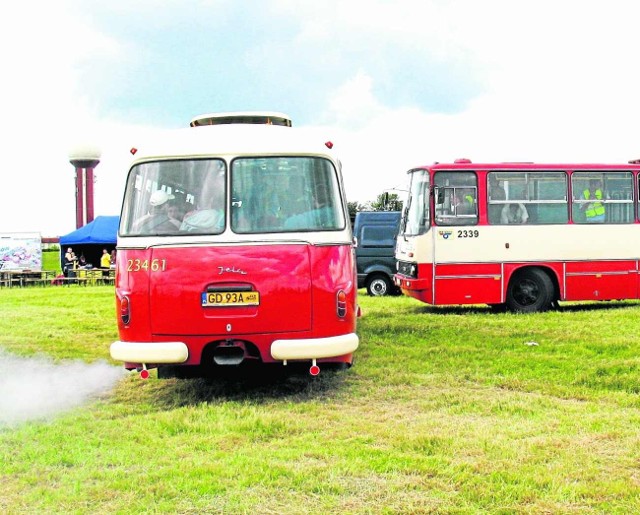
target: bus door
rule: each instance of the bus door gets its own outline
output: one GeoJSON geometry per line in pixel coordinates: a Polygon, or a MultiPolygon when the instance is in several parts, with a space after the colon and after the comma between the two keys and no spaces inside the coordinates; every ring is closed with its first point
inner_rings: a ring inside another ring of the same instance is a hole
{"type": "Polygon", "coordinates": [[[434,242],[434,289],[436,305],[452,304],[501,303],[501,267],[499,263],[490,263],[483,255],[482,227],[478,225],[478,186],[476,172],[458,171],[438,171],[434,178],[435,213],[434,242]]]}

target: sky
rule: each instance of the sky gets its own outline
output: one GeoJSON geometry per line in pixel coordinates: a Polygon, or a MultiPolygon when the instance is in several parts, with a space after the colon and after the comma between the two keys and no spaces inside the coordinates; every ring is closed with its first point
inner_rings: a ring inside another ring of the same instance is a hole
{"type": "Polygon", "coordinates": [[[530,2],[507,0],[326,0],[319,2],[284,0],[111,0],[107,3],[82,0],[35,1],[8,5],[0,21],[0,44],[4,75],[0,82],[0,107],[4,169],[1,173],[0,232],[39,232],[44,236],[61,236],[75,229],[75,185],[69,153],[88,145],[100,149],[101,160],[95,171],[95,215],[118,215],[132,146],[162,131],[185,127],[197,114],[244,110],[268,110],[289,113],[295,126],[317,128],[331,140],[342,162],[348,200],[363,203],[385,191],[406,189],[406,171],[415,166],[464,158],[477,162],[527,161],[623,163],[640,157],[640,108],[637,21],[640,8],[635,1],[541,0],[530,2]]]}

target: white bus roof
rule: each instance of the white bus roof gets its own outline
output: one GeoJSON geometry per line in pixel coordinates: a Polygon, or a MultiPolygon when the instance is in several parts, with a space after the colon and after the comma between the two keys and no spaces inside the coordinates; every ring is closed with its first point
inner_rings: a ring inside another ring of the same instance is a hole
{"type": "Polygon", "coordinates": [[[290,127],[293,125],[290,117],[284,113],[267,111],[248,111],[246,112],[234,112],[214,113],[198,115],[191,120],[190,125],[192,127],[213,125],[234,124],[259,124],[276,125],[290,127]]]}
{"type": "Polygon", "coordinates": [[[274,125],[238,124],[240,125],[221,125],[203,126],[195,130],[191,128],[179,129],[157,134],[151,139],[133,146],[134,161],[181,158],[201,158],[215,156],[257,155],[261,156],[280,155],[315,155],[327,157],[337,162],[338,158],[331,149],[332,145],[324,136],[314,129],[291,128],[274,125]]]}

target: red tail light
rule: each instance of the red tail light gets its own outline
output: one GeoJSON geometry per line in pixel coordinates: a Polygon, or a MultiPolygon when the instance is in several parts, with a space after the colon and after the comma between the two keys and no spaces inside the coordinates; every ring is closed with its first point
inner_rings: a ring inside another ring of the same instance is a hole
{"type": "Polygon", "coordinates": [[[128,324],[130,320],[130,302],[128,296],[123,296],[120,301],[120,313],[121,319],[124,324],[128,324]]]}
{"type": "Polygon", "coordinates": [[[343,318],[346,316],[347,308],[347,294],[342,290],[338,290],[336,297],[336,301],[337,315],[339,318],[343,318]]]}

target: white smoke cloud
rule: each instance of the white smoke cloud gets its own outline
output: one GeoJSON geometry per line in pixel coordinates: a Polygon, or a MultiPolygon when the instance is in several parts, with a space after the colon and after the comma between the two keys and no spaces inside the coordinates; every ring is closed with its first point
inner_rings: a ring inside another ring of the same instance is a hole
{"type": "Polygon", "coordinates": [[[48,419],[82,405],[96,397],[108,393],[127,372],[122,368],[110,365],[105,362],[86,363],[79,360],[56,363],[46,356],[22,357],[12,355],[0,349],[0,427],[12,426],[32,420],[48,419]]]}

